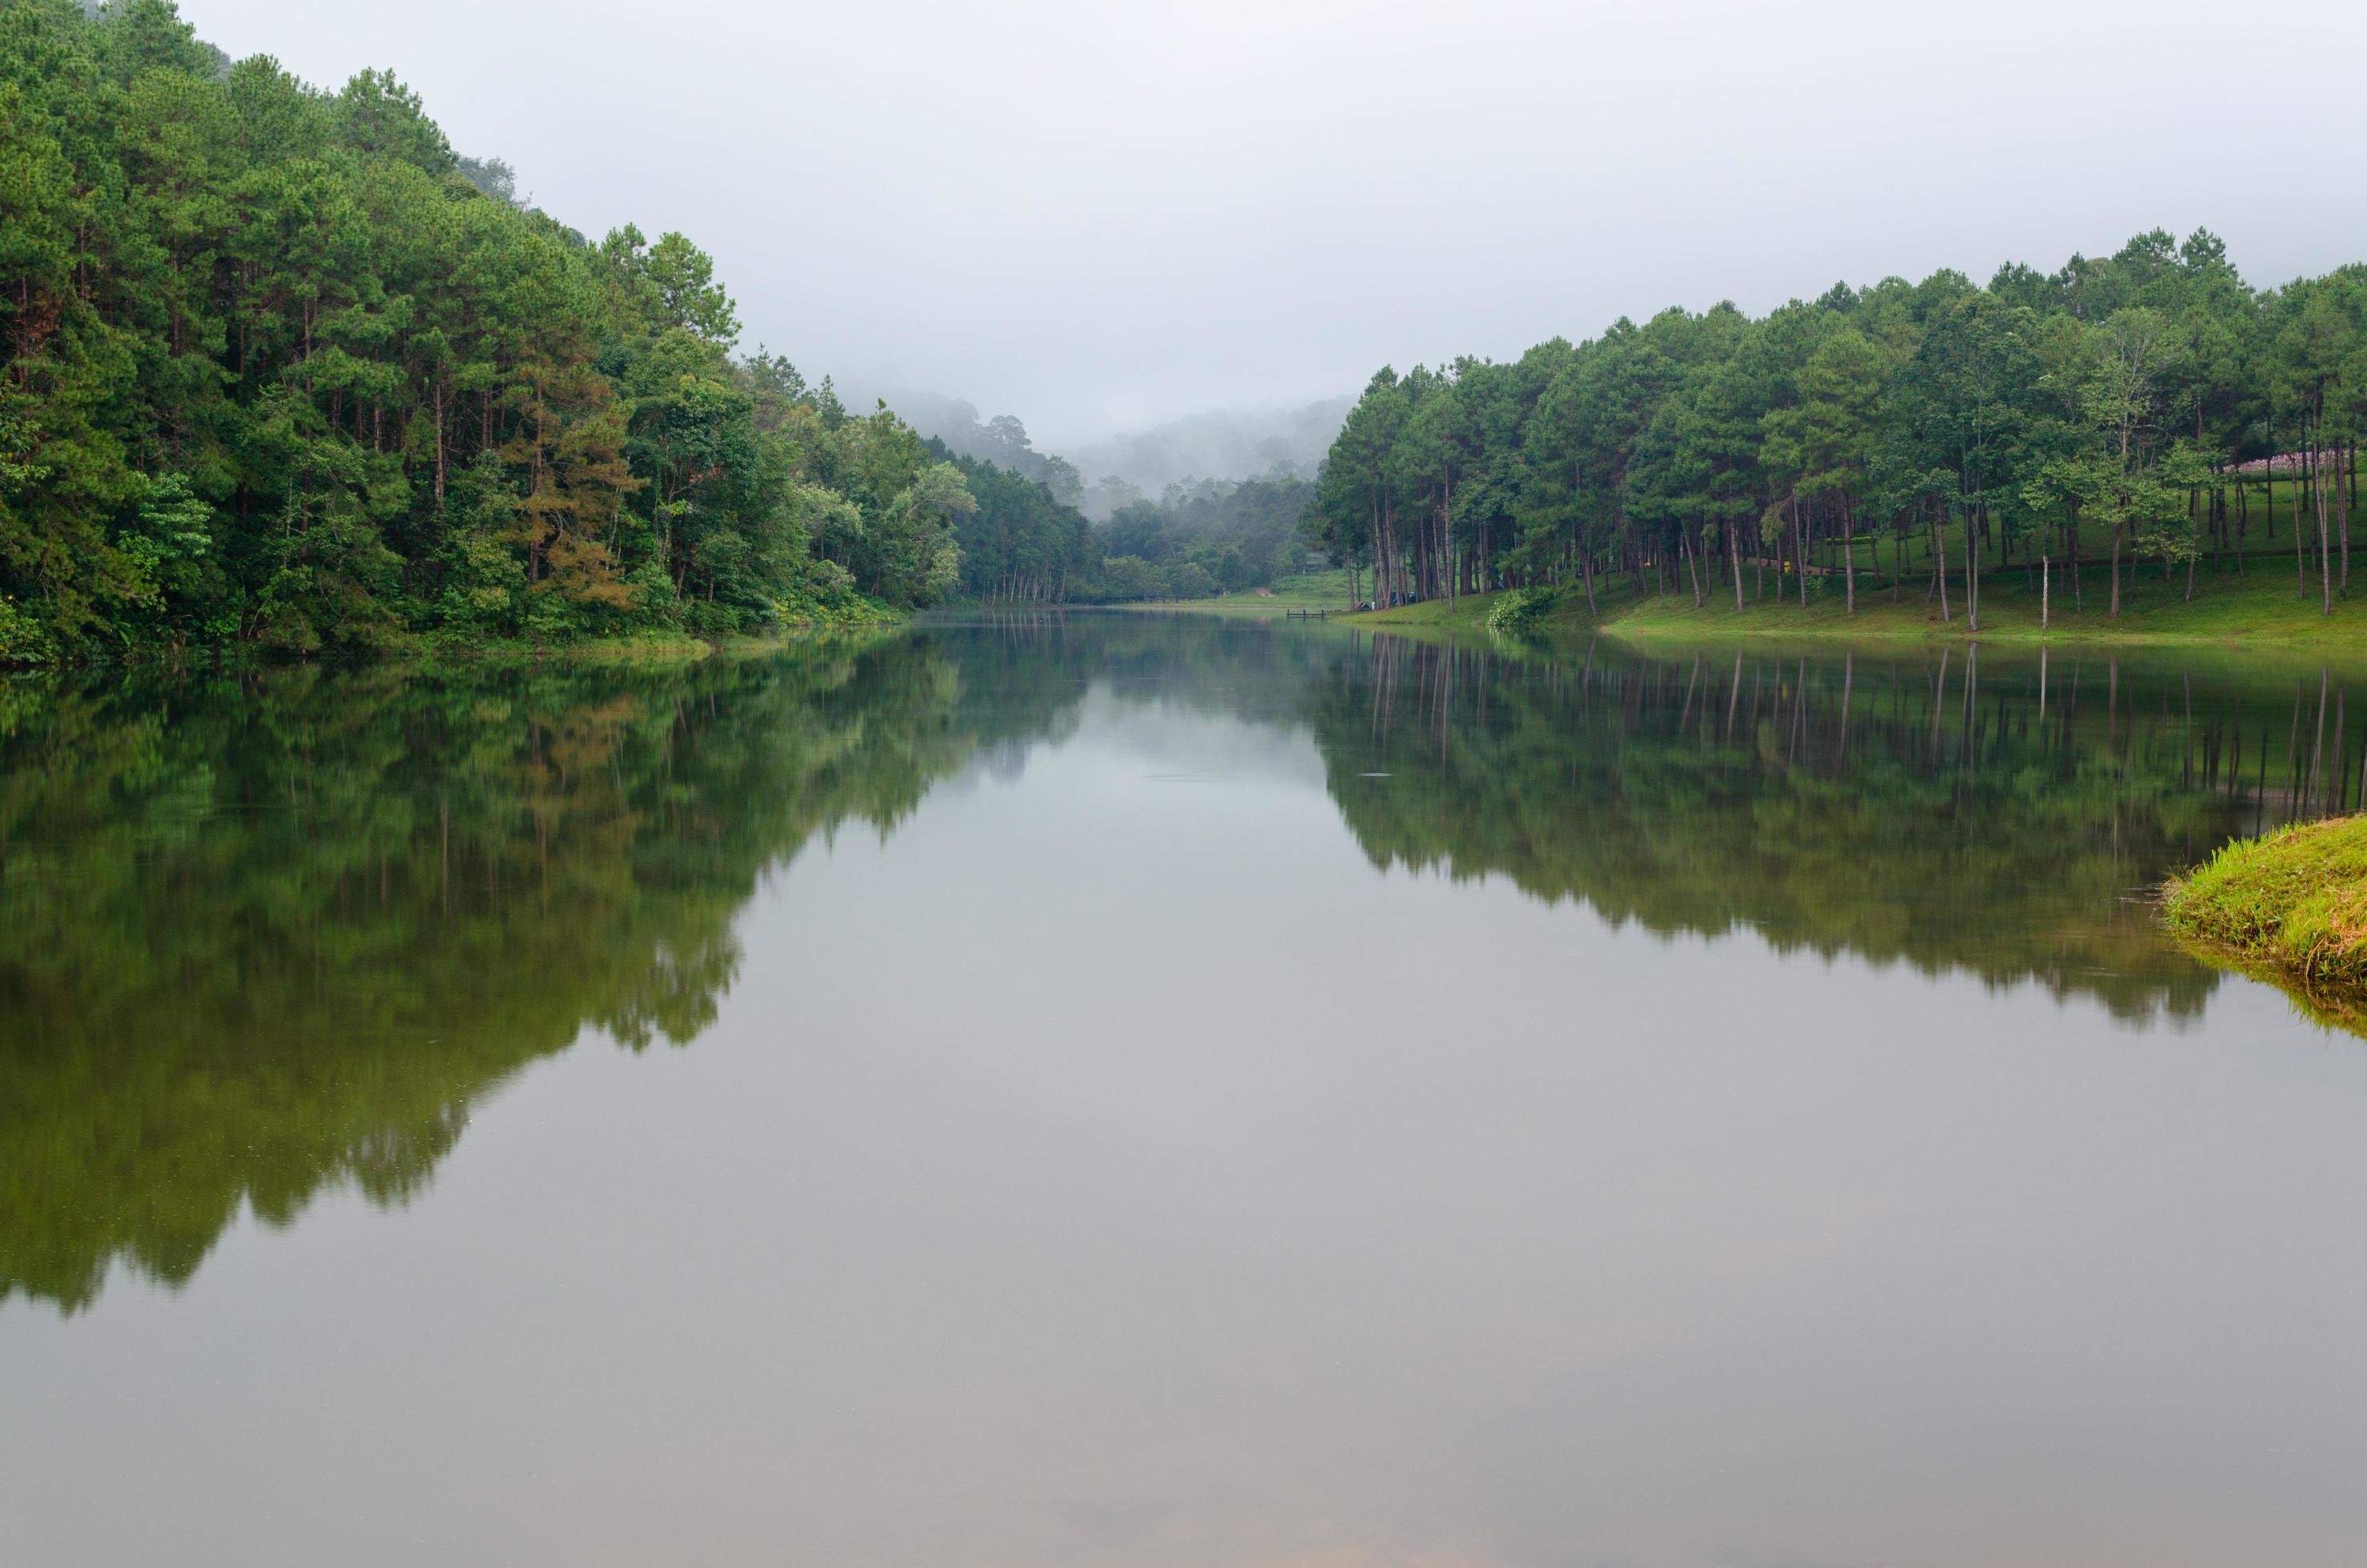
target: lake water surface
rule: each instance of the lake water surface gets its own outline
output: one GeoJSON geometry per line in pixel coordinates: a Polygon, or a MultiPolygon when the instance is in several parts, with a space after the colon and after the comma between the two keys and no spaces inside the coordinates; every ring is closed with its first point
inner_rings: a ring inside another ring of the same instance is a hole
{"type": "Polygon", "coordinates": [[[273,672],[239,680],[0,687],[0,1551],[6,1564],[2358,1564],[2367,1549],[2367,1043],[2305,1020],[2279,991],[2201,965],[2159,935],[2144,892],[2230,835],[2359,801],[2367,691],[2359,671],[2221,655],[1584,648],[1522,657],[1310,627],[1083,614],[945,621],[878,645],[650,670],[273,672]]]}

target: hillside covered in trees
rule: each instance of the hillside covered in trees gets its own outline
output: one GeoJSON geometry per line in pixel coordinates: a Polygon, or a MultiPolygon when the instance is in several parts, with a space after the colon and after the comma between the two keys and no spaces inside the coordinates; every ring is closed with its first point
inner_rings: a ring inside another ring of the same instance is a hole
{"type": "Polygon", "coordinates": [[[594,242],[514,200],[505,165],[459,156],[413,94],[385,73],[363,72],[333,94],[300,84],[266,56],[229,64],[162,0],[118,0],[88,15],[74,0],[8,0],[0,13],[0,663],[108,651],[242,646],[292,654],[440,637],[564,640],[665,629],[711,637],[929,603],[961,586],[955,527],[979,506],[962,474],[887,410],[855,417],[777,355],[736,356],[740,324],[708,256],[678,233],[650,240],[629,225],[594,242]]]}
{"type": "Polygon", "coordinates": [[[959,466],[979,505],[957,522],[962,597],[983,602],[1097,602],[1195,598],[1264,586],[1302,568],[1310,483],[1281,460],[1262,475],[1243,479],[1188,478],[1167,483],[1155,500],[1115,474],[1086,487],[1066,459],[1036,451],[1022,420],[1005,414],[981,423],[973,405],[953,400],[923,398],[913,419],[930,437],[932,450],[959,466]]]}
{"type": "Polygon", "coordinates": [[[1710,604],[1766,595],[1837,589],[1853,611],[1864,573],[1895,596],[1910,581],[1946,616],[1978,629],[1982,572],[2051,573],[2058,604],[2079,595],[2083,564],[2108,571],[2085,591],[2116,617],[2130,562],[2182,572],[2191,598],[2197,561],[2233,572],[2274,552],[2295,590],[2324,610],[2347,589],[2356,440],[2367,417],[2367,267],[2259,291],[2243,281],[2214,236],[2200,230],[2181,244],[2160,231],[2137,237],[2109,259],[2075,258],[2054,273],[2007,265],[1983,289],[1954,271],[1833,290],[1753,320],[1731,304],[1618,322],[1596,339],[1542,343],[1509,364],[1473,358],[1373,378],[1330,451],[1312,525],[1325,547],[1372,574],[1376,600],[1433,599],[1499,587],[1551,587],[1592,604],[1606,573],[1710,604]]]}

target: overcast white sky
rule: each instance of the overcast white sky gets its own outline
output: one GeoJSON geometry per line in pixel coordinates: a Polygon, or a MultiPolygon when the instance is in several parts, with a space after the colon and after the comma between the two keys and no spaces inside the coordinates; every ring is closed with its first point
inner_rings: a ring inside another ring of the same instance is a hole
{"type": "Polygon", "coordinates": [[[1023,416],[1048,448],[1210,405],[1285,403],[1355,390],[1375,368],[1473,352],[1504,358],[1547,335],[1589,336],[1616,316],[1731,298],[1755,312],[1830,285],[1954,266],[1982,278],[2007,257],[2053,267],[2074,250],[2108,251],[2138,229],[2214,227],[2255,282],[2365,258],[2367,119],[2356,107],[2367,5],[1988,0],[1983,4],[1392,4],[1365,0],[1172,5],[757,3],[184,0],[184,15],[233,56],[266,51],[318,84],[386,65],[417,87],[461,152],[508,158],[539,204],[593,236],[629,219],[651,233],[678,227],[716,255],[748,331],[816,375],[933,389],[1023,416]]]}

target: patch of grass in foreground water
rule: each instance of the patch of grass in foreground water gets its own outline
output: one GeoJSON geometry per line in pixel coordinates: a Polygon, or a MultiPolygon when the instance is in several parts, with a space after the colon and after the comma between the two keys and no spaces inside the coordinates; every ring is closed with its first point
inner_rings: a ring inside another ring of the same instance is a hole
{"type": "Polygon", "coordinates": [[[2367,815],[2290,826],[2259,838],[2232,841],[2201,867],[2165,888],[2164,916],[2173,930],[2236,966],[2299,987],[2305,1008],[2316,1015],[2357,1029],[2367,1014],[2367,815]]]}

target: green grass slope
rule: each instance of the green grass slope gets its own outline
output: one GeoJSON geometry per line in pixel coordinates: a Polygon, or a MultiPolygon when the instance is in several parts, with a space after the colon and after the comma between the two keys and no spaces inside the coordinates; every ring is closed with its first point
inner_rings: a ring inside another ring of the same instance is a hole
{"type": "MultiPolygon", "coordinates": [[[[1978,633],[1964,610],[1961,578],[1952,582],[1945,618],[1927,578],[1899,584],[1862,576],[1855,615],[1850,615],[1840,580],[1812,577],[1804,607],[1797,578],[1769,575],[1763,599],[1746,573],[1743,608],[1736,609],[1730,578],[1704,591],[1697,608],[1688,584],[1672,593],[1636,592],[1631,580],[1598,578],[1593,616],[1581,591],[1567,590],[1545,621],[1546,630],[1563,632],[1605,631],[1632,638],[1698,642],[1730,637],[1827,637],[1856,640],[1978,638],[1998,642],[2072,642],[2367,646],[2367,595],[2335,598],[2330,615],[2323,612],[2316,583],[2304,599],[2289,566],[2281,574],[2256,558],[2239,574],[2232,565],[2197,567],[2191,600],[2182,567],[2166,578],[2158,566],[2124,570],[2122,613],[2111,616],[2109,568],[2092,565],[2083,573],[2075,595],[2058,572],[2044,629],[2040,588],[2022,569],[1992,570],[1982,584],[1978,633]]],[[[1498,595],[1478,595],[1356,614],[1353,624],[1484,631],[1498,595]]]]}
{"type": "Polygon", "coordinates": [[[2202,867],[2165,890],[2164,917],[2173,930],[2242,967],[2261,970],[2299,988],[2316,1011],[2355,1019],[2367,994],[2367,817],[2356,816],[2288,827],[2262,837],[2231,842],[2202,867]]]}

